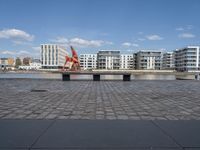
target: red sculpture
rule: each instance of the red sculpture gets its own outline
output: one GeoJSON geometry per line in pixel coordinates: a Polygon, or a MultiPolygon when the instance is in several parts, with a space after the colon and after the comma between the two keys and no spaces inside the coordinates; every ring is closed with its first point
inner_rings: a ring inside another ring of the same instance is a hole
{"type": "Polygon", "coordinates": [[[73,47],[71,46],[72,57],[69,57],[67,54],[65,57],[65,62],[63,68],[64,71],[65,69],[65,67],[68,62],[68,69],[72,71],[75,71],[80,70],[80,62],[79,62],[77,53],[73,47]]]}

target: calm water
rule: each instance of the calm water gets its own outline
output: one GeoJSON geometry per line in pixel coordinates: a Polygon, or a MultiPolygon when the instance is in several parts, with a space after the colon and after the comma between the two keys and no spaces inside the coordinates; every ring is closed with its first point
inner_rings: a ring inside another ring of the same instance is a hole
{"type": "MultiPolygon", "coordinates": [[[[0,78],[2,79],[6,78],[7,79],[17,78],[18,79],[62,79],[62,75],[61,74],[51,73],[0,73],[0,78]]],[[[146,75],[132,75],[131,78],[132,80],[136,79],[134,80],[176,80],[176,76],[174,75],[158,75],[148,74],[150,75],[144,74],[146,75]]],[[[92,75],[71,75],[71,79],[74,80],[92,80],[92,75]]],[[[101,75],[101,79],[104,80],[122,80],[122,75],[101,75]]],[[[194,77],[190,77],[188,78],[192,78],[194,77]]],[[[188,77],[187,75],[186,77],[188,77]]]]}

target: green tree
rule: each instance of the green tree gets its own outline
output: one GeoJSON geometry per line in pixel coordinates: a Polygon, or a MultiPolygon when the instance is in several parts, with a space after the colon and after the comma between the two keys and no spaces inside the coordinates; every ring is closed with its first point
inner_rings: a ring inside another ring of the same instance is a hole
{"type": "Polygon", "coordinates": [[[20,58],[16,58],[15,65],[16,68],[18,68],[22,63],[20,58]]]}

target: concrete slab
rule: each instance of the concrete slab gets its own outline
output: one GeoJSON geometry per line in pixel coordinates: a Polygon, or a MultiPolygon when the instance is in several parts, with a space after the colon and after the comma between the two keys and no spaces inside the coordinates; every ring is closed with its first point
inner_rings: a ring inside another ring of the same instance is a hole
{"type": "Polygon", "coordinates": [[[196,147],[198,148],[186,148],[183,150],[200,150],[200,147],[196,147]]]}
{"type": "Polygon", "coordinates": [[[181,120],[182,121],[154,121],[159,127],[169,135],[183,147],[189,149],[189,148],[193,149],[194,148],[199,148],[200,150],[200,121],[194,120],[185,121],[181,120]]]}
{"type": "Polygon", "coordinates": [[[38,121],[32,120],[0,120],[0,149],[25,149],[30,147],[43,132],[51,123],[53,121],[47,120],[36,120],[38,121]]]}
{"type": "Polygon", "coordinates": [[[10,149],[4,148],[0,148],[0,150],[30,150],[27,148],[28,149],[20,148],[8,148],[10,149]]]}
{"type": "MultiPolygon", "coordinates": [[[[114,147],[116,148],[95,148],[95,150],[182,150],[183,149],[175,148],[120,148],[114,147]]],[[[79,148],[81,149],[77,148],[63,148],[61,149],[59,148],[60,149],[56,148],[54,149],[50,148],[46,148],[48,149],[44,148],[40,149],[36,148],[37,149],[32,148],[34,149],[29,149],[32,150],[94,150],[93,148],[79,148]]],[[[195,148],[194,150],[196,150],[195,148]]]]}
{"type": "Polygon", "coordinates": [[[80,149],[78,148],[87,149],[96,149],[100,148],[111,149],[150,149],[155,148],[159,149],[166,148],[170,149],[171,148],[179,148],[177,144],[176,144],[158,128],[150,121],[135,121],[125,120],[127,121],[117,120],[112,121],[106,120],[57,120],[48,130],[43,136],[41,136],[37,143],[32,148],[47,148],[45,149],[52,148],[50,149],[67,148],[71,149],[75,148],[80,149]]]}
{"type": "Polygon", "coordinates": [[[8,148],[4,149],[6,148],[0,148],[0,150],[28,150],[30,149],[18,148],[12,148],[6,149],[8,148]]]}

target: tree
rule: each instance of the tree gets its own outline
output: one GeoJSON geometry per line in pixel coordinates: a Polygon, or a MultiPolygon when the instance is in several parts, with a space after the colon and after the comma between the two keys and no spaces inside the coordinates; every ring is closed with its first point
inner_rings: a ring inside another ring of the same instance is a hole
{"type": "Polygon", "coordinates": [[[18,68],[22,63],[20,58],[18,57],[17,56],[15,63],[15,67],[18,68]]]}

